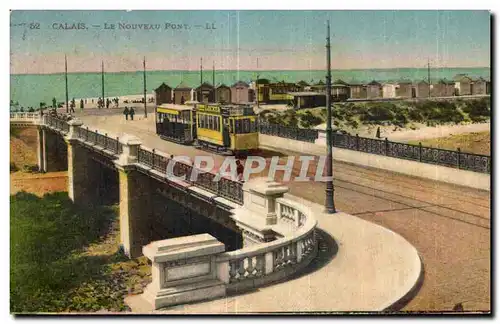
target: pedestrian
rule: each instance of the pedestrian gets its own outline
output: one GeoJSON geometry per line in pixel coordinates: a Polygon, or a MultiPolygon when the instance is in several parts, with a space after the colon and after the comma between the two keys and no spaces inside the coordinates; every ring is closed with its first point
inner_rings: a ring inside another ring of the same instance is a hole
{"type": "Polygon", "coordinates": [[[238,180],[243,181],[244,166],[243,165],[239,159],[237,161],[236,159],[237,168],[237,172],[238,180]]]}
{"type": "Polygon", "coordinates": [[[70,110],[73,114],[75,111],[75,109],[74,109],[76,105],[75,103],[75,99],[74,97],[71,101],[70,108],[71,108],[70,110]]]}
{"type": "Polygon", "coordinates": [[[80,109],[83,110],[84,108],[84,102],[82,98],[80,101],[80,109]]]}
{"type": "Polygon", "coordinates": [[[134,116],[135,112],[133,108],[134,107],[131,107],[130,112],[129,111],[131,118],[131,120],[134,120],[134,116]]]}
{"type": "Polygon", "coordinates": [[[111,102],[109,98],[107,98],[106,101],[106,108],[109,109],[110,103],[111,102]]]}
{"type": "Polygon", "coordinates": [[[123,112],[124,116],[125,114],[126,120],[128,120],[129,112],[130,114],[128,107],[125,107],[124,111],[123,112]]]}

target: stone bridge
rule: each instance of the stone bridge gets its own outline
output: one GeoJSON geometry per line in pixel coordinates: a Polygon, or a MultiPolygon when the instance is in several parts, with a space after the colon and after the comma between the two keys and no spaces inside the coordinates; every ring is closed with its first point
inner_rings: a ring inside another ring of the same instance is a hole
{"type": "MultiPolygon", "coordinates": [[[[205,173],[177,157],[144,146],[138,138],[128,135],[120,137],[91,130],[76,119],[67,121],[50,115],[11,115],[11,125],[33,125],[38,127],[38,155],[39,167],[42,172],[68,170],[68,195],[75,204],[87,207],[119,202],[120,238],[124,252],[132,258],[144,255],[152,261],[152,282],[140,297],[126,301],[134,311],[145,312],[173,305],[222,297],[277,282],[303,272],[319,253],[317,225],[323,214],[317,207],[287,195],[288,187],[258,178],[245,183],[224,178],[214,182],[215,174],[205,173]],[[194,173],[200,174],[197,178],[190,177],[194,173]]],[[[359,282],[338,293],[351,301],[346,310],[384,310],[396,303],[413,291],[421,275],[421,265],[417,251],[405,240],[393,232],[346,214],[338,213],[339,221],[331,229],[340,239],[339,244],[350,246],[351,251],[341,250],[339,261],[324,267],[325,275],[338,271],[349,276],[354,274],[359,282]],[[343,229],[350,231],[361,229],[363,242],[378,249],[384,245],[383,253],[377,252],[377,258],[367,254],[358,234],[353,236],[354,240],[342,234],[343,229]],[[374,279],[372,271],[380,271],[381,266],[385,270],[374,279]],[[373,289],[368,292],[362,287],[373,284],[373,289]],[[351,297],[361,294],[364,299],[356,300],[351,297]],[[358,260],[375,260],[370,265],[358,260]],[[373,282],[361,282],[359,278],[367,278],[373,282]],[[385,288],[392,284],[391,291],[385,288]]],[[[323,301],[330,288],[317,278],[309,281],[309,292],[316,281],[318,293],[307,297],[312,305],[333,310],[343,305],[341,300],[336,300],[335,305],[323,301]]],[[[284,305],[277,294],[270,303],[279,312],[284,305]]],[[[336,285],[344,285],[347,277],[340,275],[336,285]]],[[[322,238],[333,242],[333,238],[325,232],[322,238]]]]}

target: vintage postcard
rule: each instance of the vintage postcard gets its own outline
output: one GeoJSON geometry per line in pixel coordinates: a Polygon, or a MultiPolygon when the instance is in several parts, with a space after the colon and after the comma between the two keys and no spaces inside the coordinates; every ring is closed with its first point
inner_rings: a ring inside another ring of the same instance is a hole
{"type": "Polygon", "coordinates": [[[12,10],[10,14],[10,312],[15,315],[38,314],[231,314],[235,315],[270,314],[491,314],[491,96],[491,12],[484,10],[273,10],[12,10]]]}

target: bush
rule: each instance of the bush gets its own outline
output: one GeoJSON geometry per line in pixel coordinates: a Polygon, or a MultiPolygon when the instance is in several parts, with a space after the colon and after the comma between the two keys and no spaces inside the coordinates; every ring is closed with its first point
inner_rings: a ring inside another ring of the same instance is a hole
{"type": "Polygon", "coordinates": [[[490,102],[489,98],[482,98],[478,100],[470,100],[463,103],[462,110],[467,113],[472,121],[481,121],[486,119],[490,117],[490,102]]]}
{"type": "Polygon", "coordinates": [[[310,128],[317,125],[321,124],[322,120],[321,118],[313,115],[310,111],[306,111],[305,113],[301,115],[300,120],[301,126],[305,128],[310,128]]]}

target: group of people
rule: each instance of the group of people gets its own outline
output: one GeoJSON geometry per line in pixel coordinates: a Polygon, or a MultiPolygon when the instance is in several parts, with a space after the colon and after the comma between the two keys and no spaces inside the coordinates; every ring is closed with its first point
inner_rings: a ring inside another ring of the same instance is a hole
{"type": "Polygon", "coordinates": [[[123,112],[123,113],[125,116],[126,120],[128,120],[129,114],[132,121],[133,119],[134,121],[134,117],[135,111],[133,107],[130,107],[130,109],[127,107],[126,106],[123,112]]]}

